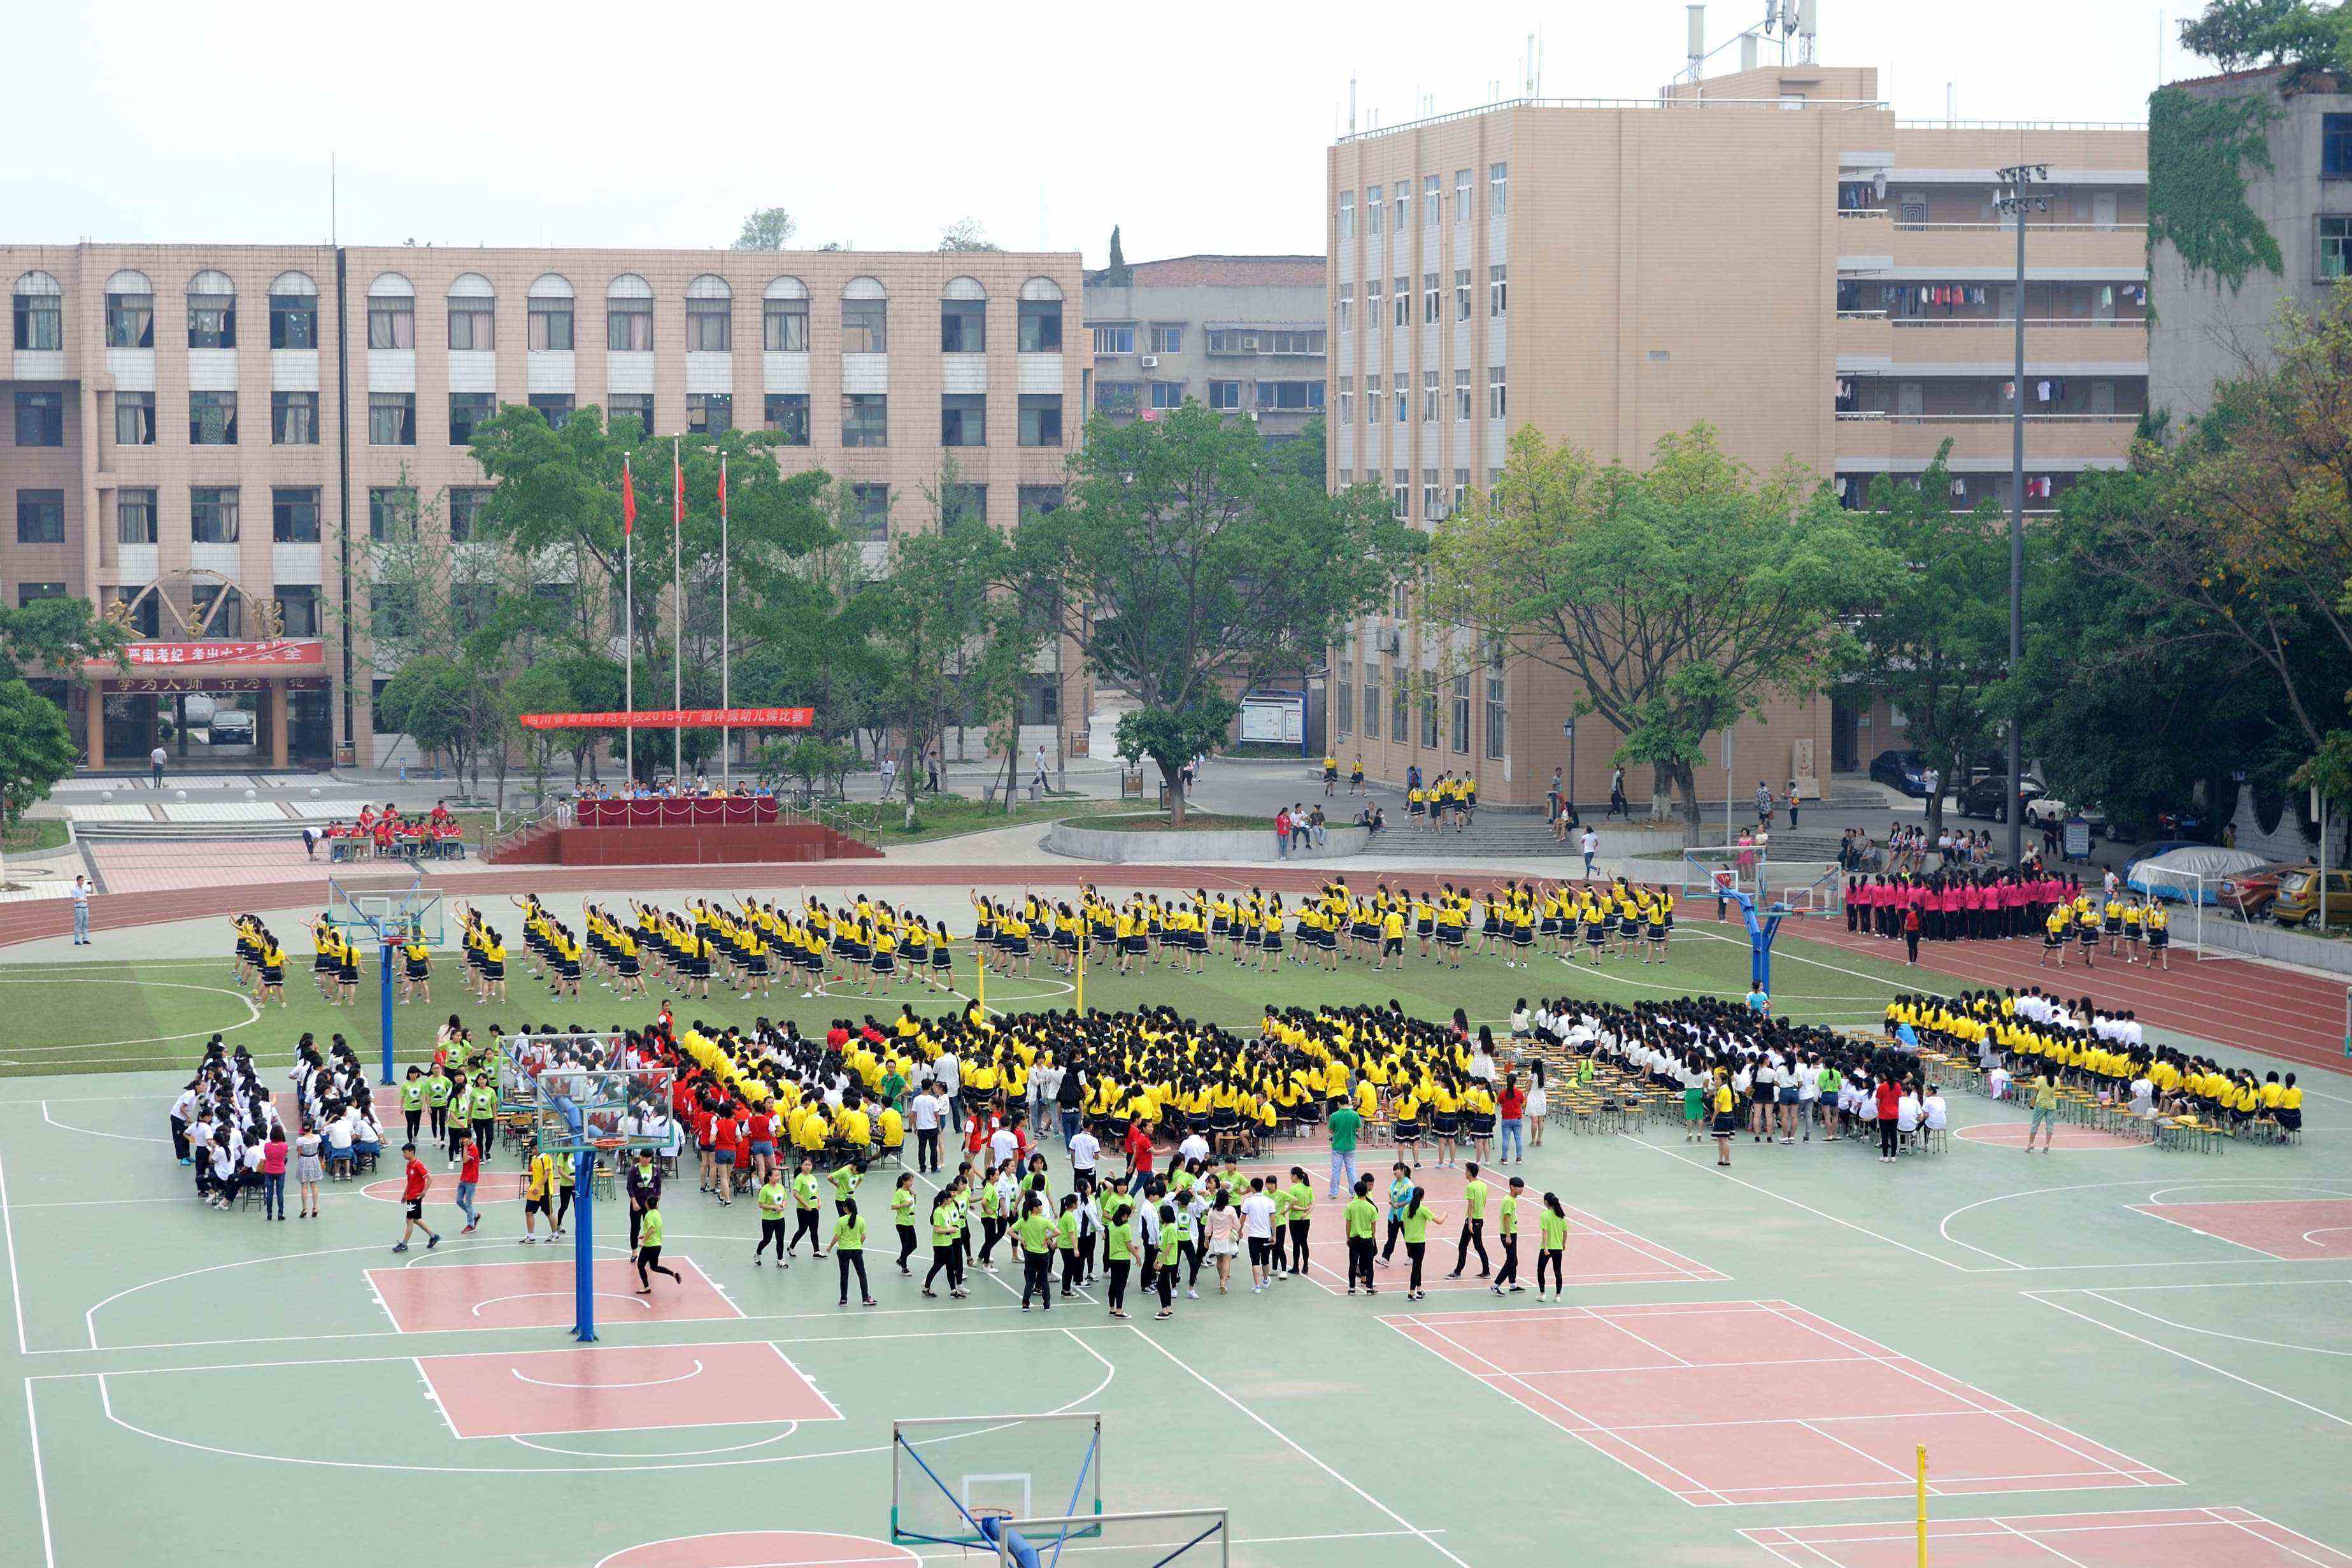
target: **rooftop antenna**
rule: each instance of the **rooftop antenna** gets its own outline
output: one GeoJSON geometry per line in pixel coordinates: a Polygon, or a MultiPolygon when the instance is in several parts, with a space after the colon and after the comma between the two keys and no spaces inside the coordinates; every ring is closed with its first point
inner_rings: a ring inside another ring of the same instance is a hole
{"type": "Polygon", "coordinates": [[[1946,107],[1948,129],[1957,122],[1957,83],[1952,81],[1947,81],[1947,102],[1946,107]]]}
{"type": "Polygon", "coordinates": [[[1522,64],[1522,91],[1525,96],[1535,97],[1535,76],[1536,36],[1532,31],[1527,34],[1522,64]]]}
{"type": "Polygon", "coordinates": [[[1357,131],[1357,79],[1351,73],[1348,100],[1348,131],[1351,135],[1357,131]]]}
{"type": "Polygon", "coordinates": [[[1705,45],[1705,4],[1691,4],[1686,6],[1688,73],[1689,79],[1695,85],[1700,80],[1706,51],[1705,45]]]}
{"type": "Polygon", "coordinates": [[[1818,0],[1795,0],[1798,6],[1798,21],[1799,63],[1808,65],[1816,64],[1816,44],[1818,30],[1818,0]]]}
{"type": "Polygon", "coordinates": [[[339,242],[339,179],[338,154],[331,149],[331,195],[330,199],[331,216],[331,248],[336,247],[339,242]]]}

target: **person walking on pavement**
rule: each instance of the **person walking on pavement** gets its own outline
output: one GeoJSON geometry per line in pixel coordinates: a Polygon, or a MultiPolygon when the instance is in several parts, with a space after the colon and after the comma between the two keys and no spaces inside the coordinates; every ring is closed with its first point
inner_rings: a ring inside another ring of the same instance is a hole
{"type": "Polygon", "coordinates": [[[163,786],[167,752],[160,743],[152,750],[150,758],[152,768],[152,786],[159,790],[163,786]]]}
{"type": "Polygon", "coordinates": [[[1611,795],[1607,816],[1612,818],[1622,815],[1631,818],[1624,788],[1624,773],[1622,765],[1612,768],[1611,785],[1611,795]]]}
{"type": "Polygon", "coordinates": [[[74,945],[89,945],[90,942],[89,922],[89,904],[91,889],[87,876],[78,874],[74,881],[72,893],[74,945]]]}

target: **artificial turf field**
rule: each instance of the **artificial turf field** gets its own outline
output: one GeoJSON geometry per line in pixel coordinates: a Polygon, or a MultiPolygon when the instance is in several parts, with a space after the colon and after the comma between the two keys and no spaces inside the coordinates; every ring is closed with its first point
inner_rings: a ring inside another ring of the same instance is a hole
{"type": "MultiPolygon", "coordinates": [[[[2,966],[0,1199],[13,1321],[0,1318],[0,1379],[23,1387],[23,1416],[0,1419],[0,1564],[226,1563],[288,1548],[590,1568],[740,1568],[962,1560],[958,1548],[888,1544],[893,1418],[1099,1410],[1107,1509],[1227,1508],[1233,1561],[1277,1568],[1442,1563],[1909,1564],[1912,1452],[1929,1447],[1933,1563],[2352,1568],[2341,1459],[2352,1422],[2352,1164],[2338,1142],[2343,1084],[2315,1073],[2304,1144],[2171,1154],[2075,1130],[2054,1155],[2021,1153],[2021,1113],[1956,1092],[1950,1148],[1887,1168],[1856,1145],[1738,1146],[1727,1176],[1673,1126],[1580,1137],[1557,1125],[1517,1173],[1576,1211],[1566,1306],[1462,1288],[1433,1267],[1428,1300],[1408,1305],[1390,1268],[1379,1299],[1347,1299],[1328,1272],[1117,1324],[1093,1296],[1024,1317],[1001,1276],[978,1276],[969,1301],[927,1300],[893,1269],[886,1224],[868,1255],[879,1307],[837,1309],[832,1264],[753,1269],[754,1214],[671,1186],[668,1256],[688,1279],[640,1306],[603,1247],[601,1345],[569,1348],[570,1252],[520,1248],[510,1160],[492,1163],[479,1235],[393,1257],[399,1211],[382,1187],[330,1184],[322,1219],[273,1224],[196,1207],[162,1136],[173,1079],[217,1027],[274,1063],[302,1029],[372,1039],[375,1013],[324,1008],[297,969],[286,1008],[255,1023],[234,990],[214,926],[110,938],[93,963],[2,966]]],[[[1089,978],[1090,1006],[1159,1001],[1246,1027],[1265,1000],[1399,999],[1412,1011],[1499,1020],[1517,995],[1740,994],[1747,952],[1686,920],[1669,966],[1411,969],[1089,978]]],[[[1790,1014],[1864,1024],[1904,979],[1893,965],[1801,946],[1783,933],[1775,987],[1790,1014]]],[[[402,1010],[401,1057],[415,1058],[440,1018],[631,1022],[606,993],[551,1009],[517,970],[508,1007],[457,1005],[447,962],[434,1005],[402,1010]]],[[[829,1017],[897,1006],[886,996],[677,1004],[687,1018],[829,1017]]],[[[1028,1475],[1044,1512],[1051,1467],[974,1436],[964,1468],[1028,1475]]],[[[992,1006],[1069,1005],[1042,969],[1034,981],[991,983],[992,1006]]],[[[1424,1169],[1436,1207],[1458,1219],[1458,1176],[1424,1169]]],[[[1071,1568],[1126,1568],[1108,1540],[1071,1552],[1071,1568]]],[[[1275,1146],[1267,1162],[1323,1173],[1318,1148],[1275,1146]]],[[[1329,1206],[1317,1213],[1318,1262],[1339,1262],[1329,1206]]],[[[1452,1266],[1452,1225],[1433,1231],[1432,1260],[1452,1266]]]]}

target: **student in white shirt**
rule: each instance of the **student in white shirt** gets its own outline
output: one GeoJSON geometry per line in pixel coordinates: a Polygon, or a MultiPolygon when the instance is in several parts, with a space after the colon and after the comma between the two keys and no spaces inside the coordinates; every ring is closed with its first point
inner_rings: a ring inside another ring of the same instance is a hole
{"type": "Polygon", "coordinates": [[[1244,1235],[1250,1254],[1254,1294],[1270,1289],[1274,1202],[1265,1192],[1262,1178],[1253,1177],[1249,1191],[1240,1203],[1244,1235]]]}
{"type": "Polygon", "coordinates": [[[1948,1125],[1948,1104],[1938,1087],[1930,1085],[1922,1107],[1922,1123],[1930,1131],[1944,1131],[1948,1125]]]}

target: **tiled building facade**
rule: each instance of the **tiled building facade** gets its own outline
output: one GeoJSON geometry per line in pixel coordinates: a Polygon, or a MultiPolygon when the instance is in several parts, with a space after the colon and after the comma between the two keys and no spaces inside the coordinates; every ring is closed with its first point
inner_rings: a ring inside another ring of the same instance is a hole
{"type": "Polygon", "coordinates": [[[201,664],[58,690],[91,763],[143,758],[162,714],[189,691],[218,690],[257,710],[256,762],[375,761],[390,745],[371,722],[374,670],[363,636],[365,584],[345,595],[352,542],[413,489],[422,515],[462,536],[483,478],[465,447],[470,425],[504,404],[530,404],[556,420],[588,404],[658,433],[770,428],[789,434],[778,456],[788,471],[818,467],[874,498],[874,532],[930,526],[930,498],[951,468],[959,503],[1009,529],[1024,508],[1055,504],[1083,422],[1087,360],[1077,342],[1081,272],[1076,254],[654,251],[85,245],[0,247],[0,277],[12,281],[12,340],[0,391],[12,414],[0,447],[0,498],[17,520],[0,545],[0,591],[12,605],[53,593],[125,602],[135,630],[201,664]]]}
{"type": "MultiPolygon", "coordinates": [[[[2028,400],[2027,509],[2042,512],[2084,470],[2120,465],[2147,398],[2145,132],[2137,127],[1917,125],[1877,104],[1875,71],[1805,66],[1748,71],[1635,104],[1514,103],[1346,138],[1328,152],[1331,482],[1380,484],[1403,517],[1426,527],[1500,472],[1509,434],[1523,423],[1609,459],[1639,466],[1661,436],[1708,421],[1735,456],[1761,470],[1792,456],[1859,505],[1875,475],[1917,475],[1948,437],[1956,509],[2009,497],[2011,397],[2028,400]],[[2011,371],[2013,232],[1990,205],[1996,166],[2046,163],[2050,208],[2030,218],[2025,384],[2011,371]]],[[[1400,703],[1398,689],[1437,662],[1404,617],[1369,616],[1331,656],[1331,743],[1383,780],[1448,769],[1475,773],[1485,799],[1536,805],[1571,751],[1562,729],[1576,698],[1559,673],[1525,662],[1447,678],[1430,702],[1400,703]]],[[[1736,793],[1829,774],[1832,758],[1876,750],[1867,711],[1822,699],[1777,701],[1735,733],[1736,793]]],[[[1588,717],[1574,746],[1577,799],[1605,800],[1617,732],[1588,717]]],[[[1626,782],[1637,802],[1651,782],[1637,767],[1626,782]]],[[[1724,787],[1721,768],[1702,771],[1703,793],[1724,787]]]]}
{"type": "Polygon", "coordinates": [[[1288,438],[1323,412],[1327,387],[1326,264],[1323,257],[1200,255],[1132,264],[1121,278],[1101,269],[1087,274],[1085,302],[1094,372],[1094,410],[1118,423],[1151,418],[1192,398],[1221,412],[1254,420],[1270,442],[1288,438]]]}

